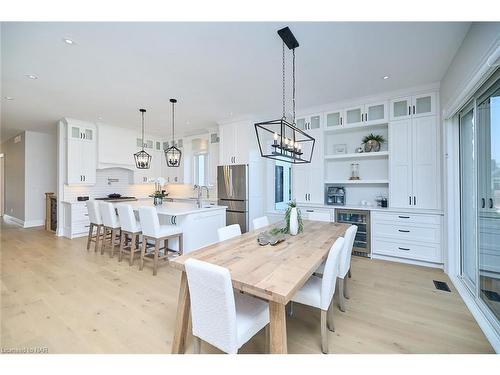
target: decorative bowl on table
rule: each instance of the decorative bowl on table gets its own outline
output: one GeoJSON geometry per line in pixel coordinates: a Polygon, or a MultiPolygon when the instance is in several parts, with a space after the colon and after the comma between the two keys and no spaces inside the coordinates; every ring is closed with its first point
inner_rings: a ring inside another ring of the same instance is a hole
{"type": "Polygon", "coordinates": [[[286,239],[286,235],[280,230],[277,230],[273,229],[273,230],[262,232],[258,235],[257,240],[259,244],[259,245],[264,246],[269,244],[272,246],[274,246],[283,241],[286,239]]]}

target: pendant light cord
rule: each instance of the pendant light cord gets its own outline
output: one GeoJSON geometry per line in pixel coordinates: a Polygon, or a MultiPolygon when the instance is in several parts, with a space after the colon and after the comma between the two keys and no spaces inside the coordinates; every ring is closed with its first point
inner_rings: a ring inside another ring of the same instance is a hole
{"type": "Polygon", "coordinates": [[[293,115],[293,122],[291,122],[295,125],[296,116],[296,112],[295,93],[295,48],[291,51],[293,52],[292,69],[292,95],[293,115]]]}
{"type": "Polygon", "coordinates": [[[285,97],[286,93],[285,88],[285,44],[283,41],[282,48],[282,118],[286,120],[286,104],[285,97]]]}
{"type": "Polygon", "coordinates": [[[176,103],[172,102],[172,146],[175,146],[175,125],[174,120],[175,104],[176,103]]]}
{"type": "Polygon", "coordinates": [[[144,151],[144,111],[141,111],[141,113],[142,121],[141,119],[142,125],[142,151],[144,151]]]}

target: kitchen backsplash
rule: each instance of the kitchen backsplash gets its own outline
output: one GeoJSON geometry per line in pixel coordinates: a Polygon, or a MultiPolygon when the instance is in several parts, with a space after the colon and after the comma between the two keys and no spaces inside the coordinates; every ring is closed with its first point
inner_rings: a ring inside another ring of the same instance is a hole
{"type": "MultiPolygon", "coordinates": [[[[133,184],[133,172],[122,168],[110,168],[106,169],[97,170],[96,177],[96,184],[92,186],[64,186],[64,201],[76,201],[78,196],[89,196],[90,199],[104,197],[112,193],[117,193],[126,196],[132,196],[138,198],[145,198],[154,191],[154,184],[133,184]]],[[[164,187],[170,195],[176,197],[194,197],[193,185],[189,184],[169,184],[164,187]]],[[[216,196],[216,192],[211,189],[210,194],[211,198],[216,196]]]]}

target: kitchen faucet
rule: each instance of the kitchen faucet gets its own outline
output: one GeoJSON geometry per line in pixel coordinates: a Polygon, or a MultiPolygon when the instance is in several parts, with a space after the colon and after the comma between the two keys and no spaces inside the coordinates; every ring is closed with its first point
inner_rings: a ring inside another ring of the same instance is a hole
{"type": "Polygon", "coordinates": [[[194,185],[194,186],[193,190],[197,190],[197,207],[200,208],[202,207],[202,190],[203,188],[206,189],[207,195],[207,199],[209,199],[209,190],[207,186],[194,185]]]}

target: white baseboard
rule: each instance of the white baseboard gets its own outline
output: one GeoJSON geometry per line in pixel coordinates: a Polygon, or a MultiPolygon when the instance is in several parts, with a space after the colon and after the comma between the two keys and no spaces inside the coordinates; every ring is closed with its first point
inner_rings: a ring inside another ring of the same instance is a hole
{"type": "Polygon", "coordinates": [[[500,336],[499,331],[493,325],[478,305],[474,298],[459,279],[455,276],[449,275],[450,279],[460,295],[462,299],[473,316],[488,340],[492,346],[496,353],[500,353],[500,336]]]}
{"type": "Polygon", "coordinates": [[[414,265],[429,267],[443,269],[443,264],[439,263],[435,263],[416,260],[388,256],[376,254],[372,254],[371,257],[373,259],[378,259],[396,262],[414,265]]]}
{"type": "Polygon", "coordinates": [[[3,216],[4,220],[10,223],[20,226],[24,228],[24,221],[15,217],[5,214],[3,216]]]}
{"type": "Polygon", "coordinates": [[[46,225],[45,224],[45,220],[41,219],[43,220],[32,220],[24,221],[24,226],[22,227],[26,228],[37,227],[46,225]]]}

